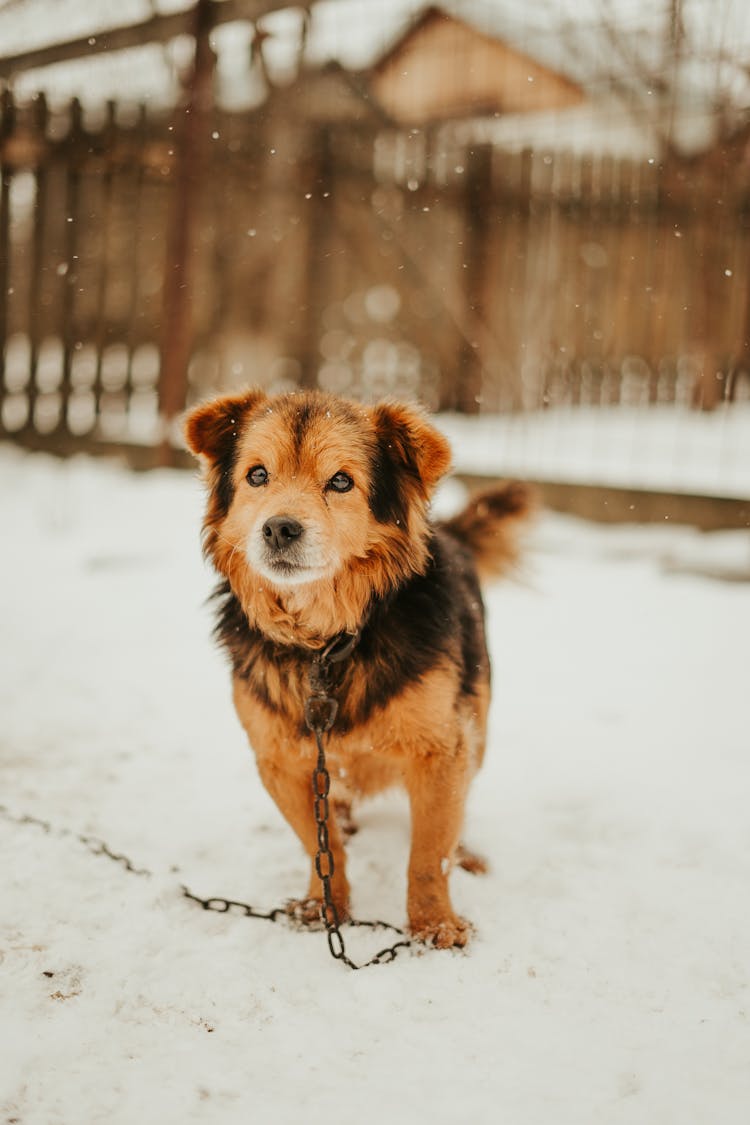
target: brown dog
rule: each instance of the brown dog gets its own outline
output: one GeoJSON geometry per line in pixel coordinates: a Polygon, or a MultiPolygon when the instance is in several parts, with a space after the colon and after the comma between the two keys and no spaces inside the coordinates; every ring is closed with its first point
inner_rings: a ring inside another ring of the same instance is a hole
{"type": "Polygon", "coordinates": [[[317,846],[311,779],[316,749],[303,717],[312,655],[341,633],[359,633],[352,655],[336,666],[338,714],[327,748],[338,820],[328,826],[334,867],[331,890],[340,918],[348,916],[349,894],[343,846],[352,800],[397,784],[406,787],[413,817],[408,886],[408,918],[412,935],[441,947],[465,945],[471,925],[453,912],[448,889],[449,869],[456,859],[469,869],[481,869],[481,862],[458,847],[467,790],[483,756],[490,676],[476,563],[486,572],[498,572],[515,557],[515,529],[530,507],[524,486],[509,484],[474,500],[457,518],[432,526],[426,509],[434,486],[450,465],[449,443],[417,411],[397,404],[368,407],[312,391],[269,398],[258,389],[201,404],[188,415],[185,431],[190,449],[205,460],[209,493],[204,526],[205,551],[223,578],[217,634],[232,659],[235,706],[254,750],[261,778],[313,861],[307,899],[296,905],[298,914],[310,920],[320,916],[321,888],[314,862],[317,846]]]}

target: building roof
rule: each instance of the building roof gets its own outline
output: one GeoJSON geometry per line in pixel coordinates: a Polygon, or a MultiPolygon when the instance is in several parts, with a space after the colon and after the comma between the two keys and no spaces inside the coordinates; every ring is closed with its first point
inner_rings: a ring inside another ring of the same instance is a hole
{"type": "Polygon", "coordinates": [[[542,65],[529,54],[484,31],[437,6],[429,6],[377,60],[368,73],[369,82],[375,96],[394,120],[404,124],[420,124],[469,115],[486,115],[558,109],[582,103],[586,99],[580,84],[542,65]]]}

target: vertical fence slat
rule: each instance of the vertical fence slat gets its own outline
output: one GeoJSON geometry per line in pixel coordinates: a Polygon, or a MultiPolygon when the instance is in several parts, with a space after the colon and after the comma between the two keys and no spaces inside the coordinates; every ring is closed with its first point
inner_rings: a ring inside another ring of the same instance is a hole
{"type": "MultiPolygon", "coordinates": [[[[468,337],[461,340],[459,359],[460,379],[452,394],[455,409],[468,413],[477,413],[481,402],[483,379],[483,368],[492,361],[482,346],[483,340],[475,329],[485,316],[485,286],[488,225],[491,207],[492,165],[492,153],[489,146],[483,145],[475,149],[465,178],[463,260],[465,319],[469,330],[468,337]]],[[[443,398],[447,399],[451,389],[445,388],[443,398]]]]}
{"type": "Polygon", "coordinates": [[[304,182],[310,198],[306,211],[308,231],[305,268],[305,300],[300,360],[301,367],[300,380],[302,387],[312,387],[316,385],[320,359],[319,346],[322,318],[325,305],[325,279],[330,276],[331,229],[336,201],[336,191],[333,184],[334,164],[330,135],[327,127],[322,126],[317,131],[308,153],[304,173],[304,182]]]}
{"type": "Polygon", "coordinates": [[[72,362],[76,336],[74,319],[79,268],[77,251],[80,237],[80,215],[79,208],[81,169],[81,152],[83,140],[82,107],[79,98],[74,98],[70,104],[70,126],[68,138],[71,149],[71,157],[67,166],[63,241],[65,269],[62,278],[62,311],[61,326],[62,348],[62,367],[60,387],[60,410],[57,429],[67,431],[68,409],[72,388],[72,362]]]}
{"type": "Polygon", "coordinates": [[[137,324],[139,305],[141,271],[141,258],[143,205],[145,170],[143,153],[145,146],[148,124],[147,110],[144,103],[139,108],[138,121],[135,128],[136,157],[131,163],[130,171],[125,170],[124,174],[131,190],[131,210],[130,214],[132,235],[130,242],[128,307],[126,317],[127,364],[126,378],[126,391],[129,401],[134,389],[133,368],[134,355],[137,344],[137,324]]]}
{"type": "Polygon", "coordinates": [[[0,207],[0,409],[6,394],[6,354],[8,323],[8,294],[10,274],[10,191],[13,171],[8,156],[8,145],[15,126],[16,108],[10,89],[5,89],[0,96],[0,207]]]}
{"type": "Polygon", "coordinates": [[[45,255],[46,221],[47,212],[48,154],[45,146],[49,115],[45,94],[39,94],[34,102],[33,123],[34,132],[40,144],[40,155],[34,170],[35,184],[34,203],[32,217],[31,254],[28,307],[29,365],[28,392],[28,415],[27,428],[31,428],[35,414],[38,391],[38,368],[43,316],[41,305],[41,293],[45,255]]]}
{"type": "Polygon", "coordinates": [[[103,167],[100,177],[98,206],[99,210],[98,269],[94,335],[96,356],[93,389],[95,417],[100,418],[103,388],[103,370],[104,354],[107,341],[107,313],[110,277],[110,248],[112,228],[112,212],[113,182],[116,174],[113,165],[113,148],[115,121],[115,103],[110,100],[107,104],[107,116],[102,139],[103,149],[103,167]]]}

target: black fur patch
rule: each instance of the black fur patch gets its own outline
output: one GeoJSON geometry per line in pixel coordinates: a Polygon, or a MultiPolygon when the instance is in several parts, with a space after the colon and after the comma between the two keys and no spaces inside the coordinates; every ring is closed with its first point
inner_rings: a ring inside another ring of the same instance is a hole
{"type": "Polygon", "coordinates": [[[398,522],[406,527],[408,501],[404,491],[404,482],[410,479],[421,488],[422,484],[415,460],[410,456],[408,444],[388,419],[381,419],[377,432],[377,444],[371,470],[371,482],[369,496],[369,507],[378,523],[398,522]]]}
{"type": "Polygon", "coordinates": [[[488,664],[484,632],[482,601],[471,558],[454,540],[437,530],[430,544],[431,561],[425,573],[412,578],[387,600],[375,606],[358,648],[358,655],[366,666],[362,669],[367,681],[366,712],[385,705],[406,686],[418,680],[445,657],[460,670],[462,694],[472,695],[481,674],[486,679],[488,664]]]}
{"type": "MultiPolygon", "coordinates": [[[[445,659],[459,669],[462,694],[472,696],[479,682],[488,680],[489,665],[485,641],[481,596],[469,553],[446,533],[438,529],[430,543],[431,561],[425,573],[409,579],[395,594],[374,603],[351,659],[334,667],[334,690],[341,706],[335,728],[344,733],[367,721],[378,711],[445,659]],[[358,708],[352,708],[347,688],[354,678],[367,686],[358,708]]],[[[266,686],[267,665],[274,664],[284,683],[306,685],[312,655],[305,649],[274,644],[251,626],[227,582],[216,592],[221,601],[215,635],[229,653],[235,674],[247,682],[259,702],[297,722],[301,738],[307,733],[302,715],[291,715],[285,700],[271,701],[266,686]]]]}
{"type": "Polygon", "coordinates": [[[244,419],[249,407],[234,404],[226,413],[222,421],[220,433],[215,442],[215,461],[216,483],[214,487],[214,495],[218,514],[224,517],[228,512],[235,494],[233,476],[236,464],[238,437],[244,423],[244,419]]]}
{"type": "Polygon", "coordinates": [[[296,404],[292,400],[292,408],[290,416],[290,428],[295,448],[299,454],[306,433],[313,419],[321,413],[320,403],[302,398],[296,404]]]}

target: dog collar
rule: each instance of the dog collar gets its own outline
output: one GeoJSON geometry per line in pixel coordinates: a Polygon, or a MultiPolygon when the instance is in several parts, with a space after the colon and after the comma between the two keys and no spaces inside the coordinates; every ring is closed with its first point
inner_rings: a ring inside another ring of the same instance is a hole
{"type": "Polygon", "coordinates": [[[335,636],[320,652],[316,653],[314,659],[321,662],[338,663],[347,658],[352,652],[358,642],[361,632],[357,630],[353,633],[343,632],[335,636]]]}

